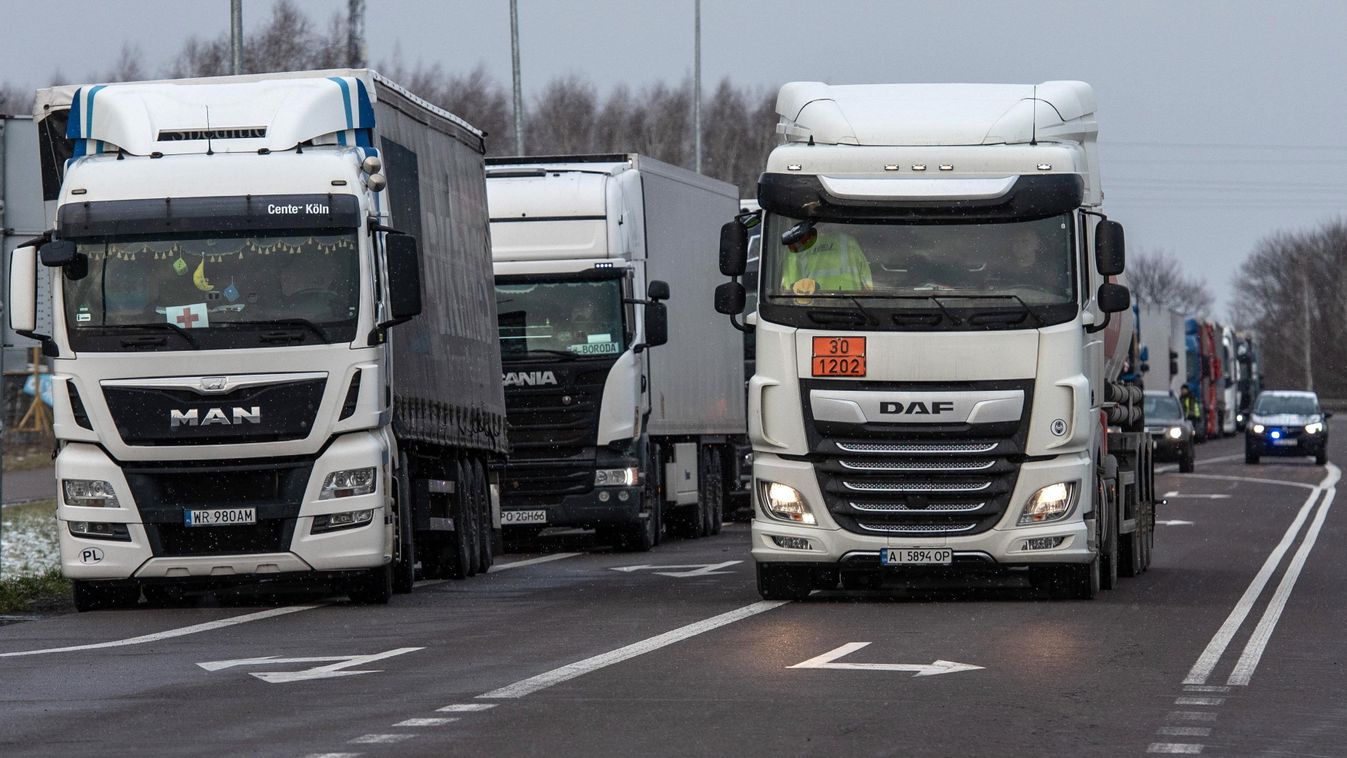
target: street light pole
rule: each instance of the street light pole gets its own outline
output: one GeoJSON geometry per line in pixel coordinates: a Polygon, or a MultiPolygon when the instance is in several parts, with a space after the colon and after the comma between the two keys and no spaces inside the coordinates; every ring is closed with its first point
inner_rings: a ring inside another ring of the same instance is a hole
{"type": "Polygon", "coordinates": [[[518,0],[510,0],[511,41],[512,51],[514,121],[515,143],[515,153],[520,156],[524,155],[523,107],[521,81],[518,23],[518,0]]]}
{"type": "Polygon", "coordinates": [[[347,64],[349,68],[364,68],[367,64],[367,53],[364,36],[365,24],[365,0],[348,0],[348,19],[347,64]]]}
{"type": "Polygon", "coordinates": [[[696,172],[701,173],[702,169],[702,158],[701,79],[701,30],[700,17],[701,0],[694,0],[694,105],[694,167],[696,172]]]}
{"type": "Polygon", "coordinates": [[[231,37],[232,59],[232,74],[237,75],[242,74],[242,0],[231,0],[231,37]]]}

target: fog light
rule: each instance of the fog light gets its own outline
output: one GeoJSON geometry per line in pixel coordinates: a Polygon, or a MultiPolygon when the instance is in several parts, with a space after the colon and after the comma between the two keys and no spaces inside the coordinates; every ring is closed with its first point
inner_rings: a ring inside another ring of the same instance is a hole
{"type": "Polygon", "coordinates": [[[773,536],[772,539],[777,547],[788,549],[801,550],[811,550],[812,546],[810,540],[800,537],[793,537],[773,536]]]}
{"type": "Polygon", "coordinates": [[[618,501],[625,502],[629,500],[629,494],[626,490],[618,492],[618,501]]]}
{"type": "Polygon", "coordinates": [[[1067,516],[1073,508],[1077,483],[1060,482],[1040,488],[1029,498],[1019,518],[1018,525],[1028,525],[1059,520],[1067,516]]]}
{"type": "Polygon", "coordinates": [[[783,521],[814,526],[817,522],[811,508],[801,493],[794,488],[781,483],[760,481],[758,486],[761,503],[766,514],[772,518],[783,521]]]}
{"type": "Polygon", "coordinates": [[[119,508],[120,504],[115,494],[112,484],[104,480],[64,479],[62,483],[62,489],[66,506],[119,508]]]}
{"type": "Polygon", "coordinates": [[[1023,551],[1044,550],[1058,547],[1064,540],[1065,536],[1059,536],[1055,537],[1043,537],[1033,538],[1025,540],[1021,549],[1023,551]]]}
{"type": "Polygon", "coordinates": [[[359,468],[335,471],[327,475],[318,499],[324,500],[363,495],[374,493],[376,480],[374,467],[359,468]]]}
{"type": "Polygon", "coordinates": [[[608,502],[610,498],[610,493],[606,491],[600,491],[598,495],[599,502],[608,502]]]}
{"type": "Polygon", "coordinates": [[[373,519],[374,509],[365,509],[363,510],[345,512],[315,516],[311,530],[314,534],[358,527],[370,523],[373,519]]]}
{"type": "Polygon", "coordinates": [[[68,529],[72,536],[94,539],[122,541],[130,541],[130,536],[126,525],[122,523],[94,522],[79,521],[67,522],[68,529]]]}

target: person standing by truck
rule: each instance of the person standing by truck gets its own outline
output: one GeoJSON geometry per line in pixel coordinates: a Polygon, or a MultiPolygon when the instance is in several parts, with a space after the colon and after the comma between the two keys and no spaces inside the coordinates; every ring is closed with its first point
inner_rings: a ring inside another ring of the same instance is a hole
{"type": "Polygon", "coordinates": [[[1185,383],[1180,389],[1180,403],[1183,409],[1185,419],[1192,421],[1195,428],[1200,427],[1201,423],[1201,405],[1192,394],[1188,386],[1185,383]]]}

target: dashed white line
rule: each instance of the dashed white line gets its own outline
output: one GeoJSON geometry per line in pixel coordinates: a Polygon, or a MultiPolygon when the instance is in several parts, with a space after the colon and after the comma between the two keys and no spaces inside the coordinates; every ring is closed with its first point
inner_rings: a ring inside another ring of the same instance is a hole
{"type": "Polygon", "coordinates": [[[1164,736],[1183,737],[1209,737],[1213,729],[1206,727],[1164,726],[1157,730],[1157,733],[1164,736]]]}
{"type": "Polygon", "coordinates": [[[1168,714],[1168,719],[1179,721],[1217,721],[1218,712],[1213,711],[1173,711],[1168,714]]]}
{"type": "Polygon", "coordinates": [[[519,698],[577,677],[681,641],[781,606],[790,601],[760,601],[750,605],[684,626],[656,636],[534,676],[478,696],[487,699],[519,698]]]}
{"type": "Polygon", "coordinates": [[[493,565],[487,572],[492,573],[543,563],[570,558],[582,555],[582,553],[558,553],[507,563],[493,565]]]}
{"type": "Polygon", "coordinates": [[[416,735],[408,734],[367,734],[350,740],[350,744],[396,744],[412,738],[416,735]]]}
{"type": "Polygon", "coordinates": [[[1218,706],[1224,704],[1225,698],[1217,697],[1178,697],[1174,702],[1175,705],[1188,706],[1218,706]]]}
{"type": "Polygon", "coordinates": [[[339,752],[341,753],[311,753],[303,757],[305,758],[356,758],[363,754],[359,753],[339,752]]]}
{"type": "Polygon", "coordinates": [[[1188,685],[1184,687],[1184,691],[1189,692],[1218,693],[1227,693],[1231,690],[1231,686],[1219,685],[1188,685]]]}
{"type": "Polygon", "coordinates": [[[473,703],[471,704],[453,704],[437,709],[438,712],[460,713],[477,712],[484,711],[496,707],[495,703],[473,703]]]}
{"type": "Polygon", "coordinates": [[[418,727],[441,726],[458,721],[458,718],[431,718],[413,718],[402,721],[393,725],[394,728],[407,727],[418,727]]]}
{"type": "Polygon", "coordinates": [[[1205,746],[1198,744],[1172,743],[1152,743],[1147,750],[1148,753],[1157,754],[1200,754],[1205,746]]]}

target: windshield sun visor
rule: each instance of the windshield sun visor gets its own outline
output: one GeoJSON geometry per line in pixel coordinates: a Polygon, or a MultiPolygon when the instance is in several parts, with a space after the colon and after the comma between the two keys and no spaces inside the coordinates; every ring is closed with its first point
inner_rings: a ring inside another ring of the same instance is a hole
{"type": "Polygon", "coordinates": [[[1084,181],[1079,174],[1055,174],[996,177],[933,179],[838,177],[766,173],[760,178],[758,197],[761,206],[770,212],[797,218],[828,219],[938,221],[944,219],[962,222],[974,220],[1019,221],[1039,219],[1067,212],[1080,206],[1084,195],[1084,181]]]}
{"type": "Polygon", "coordinates": [[[78,202],[67,203],[59,208],[57,230],[60,238],[79,238],[147,234],[316,229],[355,229],[361,227],[361,218],[358,199],[350,194],[298,194],[283,195],[200,197],[78,202]]]}

